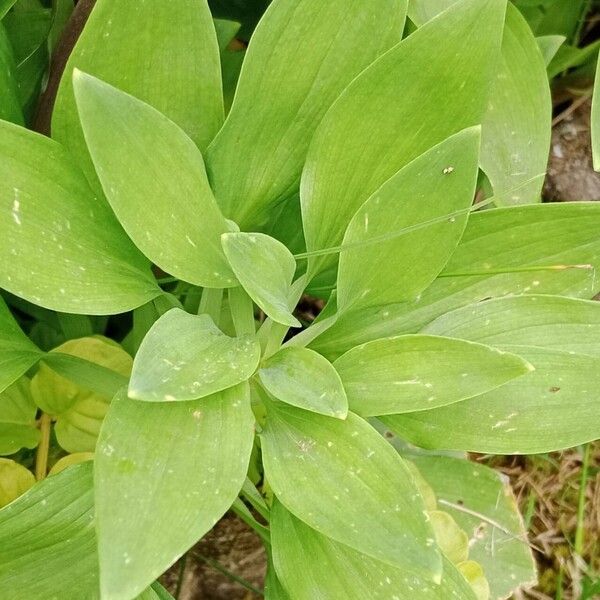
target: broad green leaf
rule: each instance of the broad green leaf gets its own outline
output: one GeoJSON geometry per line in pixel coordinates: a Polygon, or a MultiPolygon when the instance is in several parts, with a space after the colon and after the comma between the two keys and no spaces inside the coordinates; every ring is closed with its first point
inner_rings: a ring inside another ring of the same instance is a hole
{"type": "Polygon", "coordinates": [[[469,461],[447,457],[412,457],[422,475],[435,490],[441,509],[449,513],[470,537],[469,557],[482,565],[491,588],[491,598],[506,598],[519,586],[528,587],[536,582],[536,569],[532,554],[527,543],[527,534],[508,480],[495,470],[469,461]]]}
{"type": "Polygon", "coordinates": [[[368,8],[361,2],[342,0],[277,0],[270,6],[253,35],[245,59],[231,110],[223,127],[209,148],[207,162],[216,197],[226,216],[235,220],[244,229],[251,229],[263,224],[275,203],[286,198],[296,190],[309,143],[323,115],[349,82],[374,60],[401,39],[407,0],[370,0],[368,8]]]}
{"type": "MultiPolygon", "coordinates": [[[[546,67],[537,42],[527,22],[516,7],[508,2],[500,59],[495,71],[486,113],[482,123],[481,167],[486,173],[501,204],[522,204],[540,201],[540,196],[543,180],[539,175],[545,173],[550,141],[552,108],[546,67]]],[[[412,20],[420,25],[433,18],[440,12],[457,2],[457,0],[412,0],[412,20]]]]}
{"type": "Polygon", "coordinates": [[[565,41],[566,37],[559,35],[549,35],[545,36],[542,36],[535,38],[547,68],[558,51],[565,41]]]}
{"type": "MultiPolygon", "coordinates": [[[[402,167],[427,150],[457,132],[480,123],[485,112],[492,74],[497,62],[502,34],[505,6],[504,0],[462,0],[409,36],[365,70],[347,87],[320,124],[310,147],[302,176],[301,193],[304,228],[308,250],[312,251],[338,245],[351,218],[361,204],[402,167]]],[[[315,259],[310,269],[313,275],[332,264],[332,257],[315,259]]]]}
{"type": "Polygon", "coordinates": [[[428,512],[435,535],[436,541],[440,549],[446,557],[454,564],[466,561],[469,553],[469,539],[467,535],[447,512],[438,510],[428,512]]]}
{"type": "Polygon", "coordinates": [[[567,44],[563,44],[559,49],[547,68],[549,78],[552,79],[567,70],[573,68],[580,66],[595,59],[600,47],[600,40],[597,40],[581,48],[567,44]]]}
{"type": "MultiPolygon", "coordinates": [[[[44,360],[33,378],[31,384],[32,393],[37,405],[47,413],[56,417],[55,433],[60,446],[69,452],[90,452],[94,450],[102,422],[107,412],[111,398],[95,392],[55,372],[50,361],[48,366],[44,360]]],[[[97,337],[87,337],[75,340],[70,340],[56,348],[56,352],[81,358],[115,372],[122,377],[127,377],[131,371],[132,359],[120,346],[108,340],[97,337]]]]}
{"type": "Polygon", "coordinates": [[[501,198],[500,204],[525,204],[539,201],[544,178],[538,176],[546,172],[551,134],[552,105],[546,68],[537,43],[529,26],[516,7],[508,3],[500,60],[492,87],[487,111],[482,123],[481,167],[488,177],[493,188],[495,196],[501,198]]]}
{"type": "Polygon", "coordinates": [[[39,431],[36,425],[36,419],[37,407],[31,395],[30,386],[30,380],[26,377],[22,377],[6,389],[0,393],[0,455],[7,455],[14,454],[22,448],[34,449],[37,445],[39,440],[39,431]]]}
{"type": "MultiPolygon", "coordinates": [[[[19,100],[18,89],[16,75],[16,66],[13,52],[10,41],[7,36],[4,26],[0,22],[0,119],[7,120],[19,124],[24,124],[24,119],[19,100]]],[[[0,15],[2,9],[0,6],[0,15]]]]}
{"type": "Polygon", "coordinates": [[[280,242],[265,234],[237,232],[224,234],[221,239],[224,252],[235,275],[246,291],[261,309],[273,320],[291,327],[300,327],[300,323],[292,314],[293,307],[290,303],[291,286],[296,269],[295,259],[288,249],[280,242]]]}
{"type": "Polygon", "coordinates": [[[57,475],[49,477],[36,485],[24,495],[0,511],[0,596],[14,600],[31,600],[35,598],[59,598],[63,600],[98,599],[98,572],[93,519],[92,462],[72,467],[57,475]]]}
{"type": "Polygon", "coordinates": [[[591,123],[590,127],[591,131],[593,167],[595,171],[600,171],[600,54],[599,56],[596,71],[596,76],[594,82],[594,87],[592,100],[591,117],[591,123]]]}
{"type": "Polygon", "coordinates": [[[0,285],[12,293],[46,308],[80,314],[112,314],[126,311],[145,303],[161,293],[150,272],[148,262],[129,240],[107,205],[94,196],[81,172],[73,165],[67,152],[55,141],[6,122],[0,122],[0,246],[0,258],[3,264],[0,274],[0,285]]]}
{"type": "Polygon", "coordinates": [[[254,417],[250,408],[248,385],[244,384],[199,401],[171,404],[145,404],[116,395],[102,429],[95,460],[95,481],[97,528],[102,596],[116,600],[132,598],[147,586],[209,530],[233,503],[245,479],[253,440],[254,417]]]}
{"type": "Polygon", "coordinates": [[[425,515],[423,501],[406,466],[390,445],[366,421],[351,413],[345,421],[320,415],[278,403],[268,405],[267,421],[261,436],[265,476],[274,493],[286,508],[317,531],[372,557],[401,568],[429,581],[440,581],[442,569],[441,560],[433,539],[433,533],[425,515]]]}
{"type": "Polygon", "coordinates": [[[135,358],[128,394],[131,399],[153,401],[195,400],[236,385],[250,378],[256,369],[260,358],[260,347],[257,340],[248,335],[236,338],[228,337],[218,329],[208,315],[191,315],[179,309],[172,309],[162,316],[152,327],[142,343],[135,358]]]}
{"type": "Polygon", "coordinates": [[[341,312],[413,299],[432,282],[445,265],[460,240],[468,219],[468,210],[473,200],[478,170],[480,128],[475,127],[456,134],[411,162],[390,179],[362,205],[351,220],[343,240],[348,249],[341,252],[337,285],[337,308],[341,312]],[[453,216],[403,235],[397,235],[402,229],[416,226],[446,215],[453,216]]]}
{"type": "Polygon", "coordinates": [[[73,74],[75,96],[86,141],[105,195],[119,220],[135,244],[159,267],[177,277],[194,284],[211,287],[228,287],[236,284],[221,248],[220,235],[229,229],[215,201],[208,182],[201,154],[190,138],[174,123],[149,105],[95,78],[76,70],[73,74]]]}
{"type": "Polygon", "coordinates": [[[63,471],[68,467],[88,461],[93,460],[94,456],[94,452],[81,452],[77,453],[69,454],[59,459],[52,467],[49,472],[49,475],[53,475],[59,473],[63,471]]]}
{"type": "Polygon", "coordinates": [[[0,458],[0,508],[7,505],[22,495],[35,484],[35,477],[28,469],[13,460],[4,458],[0,458]]]}
{"type": "Polygon", "coordinates": [[[425,335],[407,335],[376,340],[353,348],[335,361],[334,365],[342,380],[351,410],[365,417],[371,416],[418,411],[451,404],[494,389],[529,372],[533,367],[517,355],[503,352],[489,346],[450,338],[425,335]]]}
{"type": "Polygon", "coordinates": [[[283,587],[278,577],[272,562],[272,560],[269,560],[267,567],[266,579],[265,580],[264,594],[265,600],[290,600],[289,596],[283,587]]]}
{"type": "Polygon", "coordinates": [[[180,0],[175,8],[162,0],[148,0],[132,2],[115,2],[111,0],[98,0],[70,56],[61,81],[53,114],[52,135],[66,146],[78,160],[90,180],[98,186],[79,121],[73,92],[72,75],[75,68],[91,74],[148,103],[163,113],[184,130],[203,151],[221,126],[223,115],[219,54],[213,22],[205,0],[180,0]]]}
{"type": "MultiPolygon", "coordinates": [[[[15,381],[40,359],[44,355],[29,339],[19,327],[3,299],[0,296],[0,393],[15,381]]],[[[3,262],[3,270],[8,266],[3,262]]]]}
{"type": "Polygon", "coordinates": [[[281,503],[275,501],[271,515],[271,529],[274,563],[280,579],[295,600],[313,600],[317,589],[319,600],[363,600],[367,598],[374,600],[447,600],[454,597],[463,600],[476,600],[467,582],[448,560],[444,560],[442,581],[439,586],[404,570],[374,559],[319,533],[288,512],[281,503]]]}
{"type": "Polygon", "coordinates": [[[475,561],[468,560],[458,564],[458,569],[463,576],[468,582],[475,594],[477,600],[489,600],[490,596],[490,588],[483,569],[481,565],[475,561]]]}
{"type": "Polygon", "coordinates": [[[16,0],[0,0],[0,20],[4,17],[16,2],[16,0]]]}
{"type": "Polygon", "coordinates": [[[373,340],[394,335],[417,332],[438,316],[457,308],[492,297],[520,294],[559,294],[568,296],[590,298],[600,291],[600,280],[593,275],[600,267],[600,205],[593,203],[558,203],[489,210],[472,214],[460,244],[441,275],[415,302],[394,304],[341,315],[336,323],[310,344],[312,348],[330,358],[334,358],[355,346],[373,340]],[[591,265],[591,268],[560,268],[566,266],[591,265]]]}
{"type": "Polygon", "coordinates": [[[496,390],[451,406],[423,412],[385,418],[385,422],[409,441],[422,446],[507,454],[538,453],[570,447],[600,438],[600,409],[593,390],[600,379],[600,353],[598,349],[596,331],[600,325],[600,305],[575,299],[559,299],[553,304],[553,298],[544,296],[499,299],[463,308],[442,317],[428,326],[427,331],[443,334],[451,330],[453,336],[468,339],[482,339],[504,350],[516,352],[535,366],[535,371],[496,390]]]}
{"type": "Polygon", "coordinates": [[[288,347],[281,349],[264,362],[258,372],[261,383],[274,397],[286,403],[314,412],[342,419],[346,418],[348,410],[348,403],[343,385],[339,375],[329,361],[314,351],[306,348],[296,347],[288,347]]]}

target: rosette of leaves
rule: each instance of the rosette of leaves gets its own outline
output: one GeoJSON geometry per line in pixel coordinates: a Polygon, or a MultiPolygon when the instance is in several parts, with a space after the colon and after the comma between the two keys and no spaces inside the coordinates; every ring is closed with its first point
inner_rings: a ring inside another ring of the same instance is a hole
{"type": "MultiPolygon", "coordinates": [[[[60,313],[107,315],[133,311],[133,326],[123,343],[135,353],[131,377],[116,364],[42,354],[6,314],[0,340],[0,380],[7,386],[42,359],[62,376],[95,393],[114,392],[100,430],[93,464],[77,464],[47,478],[0,512],[0,591],[16,598],[58,597],[120,599],[167,597],[154,582],[232,507],[264,540],[270,561],[265,594],[269,599],[356,598],[502,598],[536,578],[515,500],[497,473],[462,459],[463,452],[510,453],[546,452],[586,442],[600,436],[599,406],[593,394],[599,356],[600,308],[589,301],[600,289],[594,273],[600,259],[600,205],[537,205],[549,137],[550,105],[543,60],[526,21],[503,0],[461,0],[405,30],[406,1],[273,0],[251,38],[229,113],[225,119],[220,43],[205,0],[125,2],[98,1],[67,65],[53,113],[52,140],[6,122],[0,123],[1,285],[15,296],[60,313]],[[325,311],[310,325],[301,323],[294,307],[306,291],[326,299],[325,311]],[[481,169],[494,194],[473,206],[481,169]],[[500,103],[507,93],[523,99],[509,111],[500,103]],[[410,442],[422,449],[412,467],[406,460],[410,442]],[[458,451],[457,458],[442,456],[440,450],[458,451]]],[[[39,369],[39,395],[53,393],[39,369]]]]}

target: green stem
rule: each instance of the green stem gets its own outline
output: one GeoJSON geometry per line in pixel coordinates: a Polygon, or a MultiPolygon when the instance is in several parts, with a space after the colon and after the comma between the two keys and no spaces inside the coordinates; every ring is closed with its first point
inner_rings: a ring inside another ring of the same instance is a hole
{"type": "Polygon", "coordinates": [[[198,314],[208,314],[217,326],[219,325],[221,314],[221,308],[223,297],[223,289],[219,288],[203,288],[198,310],[198,314]]]}
{"type": "Polygon", "coordinates": [[[233,288],[229,288],[228,293],[229,306],[236,333],[239,336],[246,334],[254,334],[256,330],[254,315],[254,306],[252,300],[244,289],[240,286],[233,288]]]}
{"type": "Polygon", "coordinates": [[[591,444],[586,444],[584,448],[580,484],[578,503],[577,520],[575,539],[575,552],[580,556],[582,556],[585,538],[585,522],[586,496],[587,483],[589,472],[590,452],[591,444]]]}
{"type": "Polygon", "coordinates": [[[263,498],[250,479],[246,478],[242,488],[241,494],[263,518],[267,521],[269,520],[270,512],[268,507],[263,498]]]}
{"type": "Polygon", "coordinates": [[[210,558],[198,553],[194,553],[195,557],[203,561],[210,566],[248,590],[261,597],[264,596],[263,592],[254,586],[250,582],[230,571],[218,562],[210,558]]]}
{"type": "Polygon", "coordinates": [[[234,502],[231,508],[236,515],[245,523],[256,532],[263,542],[268,546],[270,545],[270,536],[268,528],[258,522],[252,515],[244,503],[238,497],[234,502]]]}
{"type": "Polygon", "coordinates": [[[46,477],[47,473],[49,448],[50,443],[51,423],[51,417],[46,413],[42,413],[39,424],[40,426],[40,442],[37,449],[35,464],[35,474],[36,480],[41,481],[46,477]]]}
{"type": "Polygon", "coordinates": [[[174,597],[177,600],[179,599],[181,593],[185,571],[187,564],[187,559],[188,555],[187,553],[182,556],[180,560],[178,576],[174,597]]]}

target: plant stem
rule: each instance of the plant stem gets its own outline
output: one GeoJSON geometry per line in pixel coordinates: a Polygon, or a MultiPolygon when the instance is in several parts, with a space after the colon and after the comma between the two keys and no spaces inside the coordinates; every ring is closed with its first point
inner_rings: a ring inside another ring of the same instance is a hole
{"type": "Polygon", "coordinates": [[[200,302],[198,310],[198,314],[208,314],[217,326],[219,325],[221,314],[221,308],[223,297],[223,289],[217,288],[203,288],[200,302]]]}
{"type": "Polygon", "coordinates": [[[580,556],[582,555],[584,546],[585,536],[585,516],[587,483],[589,472],[590,452],[591,444],[586,444],[584,448],[580,484],[578,503],[577,520],[575,539],[575,552],[580,556]]]}
{"type": "Polygon", "coordinates": [[[225,567],[215,560],[198,553],[194,553],[195,557],[203,561],[207,564],[248,590],[261,597],[264,596],[263,592],[254,586],[248,581],[225,568],[225,567]]]}
{"type": "Polygon", "coordinates": [[[234,288],[229,288],[228,293],[229,306],[236,333],[239,336],[246,334],[254,334],[256,330],[254,315],[254,306],[250,297],[242,287],[239,286],[234,288]]]}
{"type": "Polygon", "coordinates": [[[188,554],[186,553],[181,557],[179,567],[178,577],[175,591],[174,596],[175,600],[178,600],[180,596],[182,588],[185,571],[187,564],[187,560],[188,554]]]}
{"type": "Polygon", "coordinates": [[[265,545],[270,545],[270,537],[268,528],[258,522],[252,515],[244,503],[238,497],[234,502],[231,508],[236,515],[245,523],[257,533],[265,545]]]}
{"type": "Polygon", "coordinates": [[[246,478],[242,488],[241,494],[263,518],[267,521],[269,520],[270,512],[268,507],[263,498],[250,479],[246,478]]]}
{"type": "Polygon", "coordinates": [[[41,438],[36,452],[35,469],[35,474],[36,480],[41,481],[46,477],[47,472],[49,448],[50,443],[51,421],[51,416],[43,412],[39,420],[41,438]]]}

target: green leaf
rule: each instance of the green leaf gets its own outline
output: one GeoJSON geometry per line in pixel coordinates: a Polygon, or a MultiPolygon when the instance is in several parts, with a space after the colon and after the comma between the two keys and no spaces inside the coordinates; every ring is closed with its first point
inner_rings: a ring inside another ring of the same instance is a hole
{"type": "Polygon", "coordinates": [[[345,234],[342,245],[349,249],[341,251],[337,287],[337,307],[340,312],[413,299],[432,282],[445,265],[460,240],[468,219],[468,211],[473,199],[478,170],[478,160],[480,129],[476,127],[459,133],[426,152],[399,171],[362,205],[352,219],[345,234]],[[402,229],[416,226],[446,215],[453,216],[403,235],[397,235],[402,229]]]}
{"type": "MultiPolygon", "coordinates": [[[[112,396],[107,396],[82,386],[80,382],[67,379],[53,370],[54,362],[50,360],[45,360],[33,378],[31,384],[32,393],[37,405],[47,413],[56,417],[55,433],[60,446],[68,452],[90,452],[94,451],[98,434],[112,396]]],[[[115,373],[126,382],[132,366],[132,359],[120,346],[107,339],[96,337],[87,337],[68,341],[55,350],[62,355],[77,357],[115,373]]],[[[51,359],[54,351],[46,356],[51,359]]]]}
{"type": "Polygon", "coordinates": [[[368,11],[362,2],[349,2],[345,0],[277,0],[268,9],[253,35],[244,62],[232,107],[224,126],[209,148],[207,163],[215,194],[226,216],[238,222],[242,229],[251,229],[263,224],[275,203],[289,196],[296,190],[309,143],[323,115],[349,82],[376,58],[401,39],[407,0],[370,0],[368,11]]]}
{"type": "Polygon", "coordinates": [[[288,347],[281,349],[264,362],[258,372],[261,383],[274,397],[286,403],[314,412],[342,419],[346,418],[348,410],[348,403],[343,385],[339,375],[329,361],[317,353],[307,348],[295,347],[288,347]]]}
{"type": "Polygon", "coordinates": [[[115,2],[111,0],[98,0],[68,60],[61,82],[53,114],[52,127],[53,137],[62,142],[79,161],[89,179],[99,188],[80,125],[72,85],[72,74],[75,68],[89,73],[148,103],[164,114],[183,129],[203,151],[222,125],[223,113],[219,53],[212,18],[205,0],[181,0],[176,7],[161,0],[146,0],[142,2],[115,2]]]}
{"type": "Polygon", "coordinates": [[[441,456],[412,458],[422,474],[435,491],[442,508],[449,513],[470,536],[469,557],[482,565],[491,588],[491,598],[505,598],[520,586],[528,587],[536,582],[536,569],[532,554],[527,543],[527,534],[508,480],[497,471],[470,461],[441,456]]]}
{"type": "Polygon", "coordinates": [[[260,347],[257,340],[248,335],[236,338],[228,337],[218,329],[208,315],[191,315],[179,309],[172,309],[163,315],[152,327],[142,343],[135,358],[128,394],[130,398],[149,401],[195,400],[236,385],[250,378],[256,369],[260,358],[260,347]]]}
{"type": "Polygon", "coordinates": [[[290,598],[279,580],[271,559],[270,559],[267,566],[267,570],[265,582],[264,593],[265,600],[290,600],[290,598]]]}
{"type": "Polygon", "coordinates": [[[206,533],[233,503],[245,479],[252,445],[254,420],[250,405],[248,386],[244,384],[199,401],[173,404],[143,404],[118,395],[113,401],[101,432],[95,463],[95,477],[97,528],[102,596],[120,600],[128,599],[140,592],[206,533]]]}
{"type": "MultiPolygon", "coordinates": [[[[4,300],[0,296],[0,393],[4,390],[22,375],[44,355],[29,339],[22,331],[13,317],[4,300]]],[[[2,271],[9,266],[4,262],[2,271]]]]}
{"type": "MultiPolygon", "coordinates": [[[[338,245],[350,220],[361,204],[402,167],[427,150],[457,132],[480,123],[485,112],[492,71],[496,66],[501,41],[505,4],[502,0],[463,0],[412,34],[361,73],[346,89],[320,124],[310,147],[302,176],[301,193],[304,227],[308,250],[312,251],[338,245]]],[[[330,257],[313,260],[310,271],[314,276],[335,261],[330,257]]]]}
{"type": "Polygon", "coordinates": [[[291,327],[300,327],[300,323],[292,314],[293,307],[290,303],[291,286],[296,269],[296,263],[292,254],[282,243],[267,235],[255,233],[226,233],[221,238],[223,249],[233,271],[245,290],[261,309],[273,320],[291,327]]]}
{"type": "Polygon", "coordinates": [[[501,56],[490,95],[488,107],[482,126],[481,167],[488,177],[500,204],[524,204],[539,201],[544,178],[538,176],[545,173],[550,145],[552,106],[546,67],[537,43],[529,26],[516,7],[508,3],[501,56]]]}
{"type": "Polygon", "coordinates": [[[529,372],[533,367],[517,355],[503,352],[489,346],[471,343],[456,339],[424,335],[408,335],[377,340],[355,347],[336,360],[334,366],[339,373],[347,393],[350,409],[364,417],[417,411],[452,404],[494,389],[529,372]]]}
{"type": "Polygon", "coordinates": [[[428,512],[434,531],[437,544],[444,555],[447,558],[454,564],[466,561],[469,554],[469,539],[465,531],[461,529],[454,519],[447,512],[438,510],[428,512]]]}
{"type": "Polygon", "coordinates": [[[596,69],[596,74],[594,84],[591,113],[591,125],[590,125],[592,144],[592,150],[593,166],[595,171],[600,171],[600,75],[600,54],[599,56],[596,69]]]}
{"type": "Polygon", "coordinates": [[[9,504],[22,495],[35,484],[35,477],[29,470],[12,460],[4,458],[0,458],[0,508],[9,504]]]}
{"type": "Polygon", "coordinates": [[[363,600],[367,598],[374,600],[446,600],[453,597],[463,600],[474,600],[474,596],[465,580],[448,560],[444,560],[442,581],[439,586],[403,570],[374,559],[319,533],[292,515],[279,502],[275,502],[271,514],[271,531],[274,563],[280,579],[293,598],[299,600],[313,600],[317,589],[320,600],[363,600]]]}
{"type": "Polygon", "coordinates": [[[269,404],[266,425],[261,435],[265,475],[275,495],[293,514],[321,533],[372,557],[401,568],[429,581],[441,579],[441,560],[433,539],[433,533],[425,515],[423,501],[406,466],[390,445],[365,421],[350,412],[346,421],[315,414],[282,404],[269,404]]]}
{"type": "Polygon", "coordinates": [[[537,37],[536,40],[545,63],[546,67],[550,64],[558,51],[565,41],[566,37],[559,35],[548,35],[537,37]]]}
{"type": "Polygon", "coordinates": [[[194,284],[211,287],[228,287],[236,284],[221,248],[220,235],[229,229],[215,201],[209,185],[200,151],[178,126],[149,105],[95,78],[76,70],[73,74],[75,95],[87,144],[105,194],[119,220],[135,244],[159,267],[177,277],[194,284]]]}
{"type": "Polygon", "coordinates": [[[385,422],[409,441],[427,447],[461,449],[487,453],[516,454],[545,452],[573,446],[600,438],[600,409],[593,390],[600,381],[600,348],[596,331],[600,325],[600,305],[580,300],[535,296],[498,299],[463,308],[442,317],[428,326],[427,331],[468,339],[481,339],[504,350],[516,352],[535,366],[535,371],[496,390],[451,406],[423,412],[385,418],[385,422]]]}
{"type": "Polygon", "coordinates": [[[0,0],[0,20],[4,18],[4,17],[16,2],[16,0],[0,0]]]}
{"type": "Polygon", "coordinates": [[[92,463],[88,462],[70,468],[55,476],[49,477],[36,485],[27,493],[0,511],[0,596],[14,600],[30,600],[34,598],[59,598],[66,600],[78,600],[82,598],[93,600],[98,598],[98,571],[93,520],[92,463]]]}
{"type": "Polygon", "coordinates": [[[310,344],[312,348],[330,358],[334,358],[355,346],[373,340],[400,334],[417,332],[437,317],[456,308],[489,298],[514,294],[554,294],[590,298],[600,291],[600,281],[593,275],[600,267],[600,205],[593,203],[556,203],[489,210],[472,214],[462,240],[441,275],[415,302],[394,304],[341,315],[337,322],[310,344]],[[587,264],[592,268],[559,268],[563,266],[587,264]]]}
{"type": "Polygon", "coordinates": [[[161,293],[150,272],[148,262],[129,240],[107,205],[95,197],[80,171],[72,164],[70,156],[59,144],[45,137],[6,122],[0,122],[0,256],[4,266],[0,273],[0,286],[14,294],[46,308],[79,314],[112,314],[126,311],[145,303],[161,293]]]}
{"type": "MultiPolygon", "coordinates": [[[[16,78],[16,66],[13,52],[10,41],[7,36],[4,26],[0,22],[0,119],[6,120],[23,125],[24,119],[19,101],[18,88],[18,84],[16,78]]],[[[0,16],[2,9],[0,5],[0,16]]]]}
{"type": "Polygon", "coordinates": [[[39,440],[39,431],[36,425],[36,419],[37,407],[31,395],[30,388],[30,379],[22,377],[6,389],[0,393],[0,455],[7,455],[14,454],[22,448],[34,449],[37,445],[39,440]]]}

